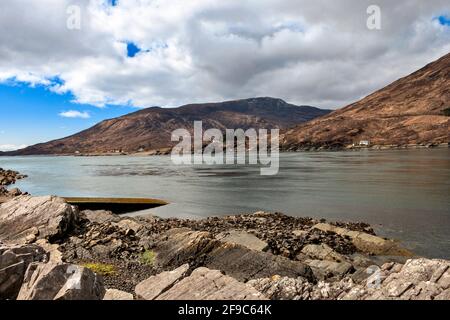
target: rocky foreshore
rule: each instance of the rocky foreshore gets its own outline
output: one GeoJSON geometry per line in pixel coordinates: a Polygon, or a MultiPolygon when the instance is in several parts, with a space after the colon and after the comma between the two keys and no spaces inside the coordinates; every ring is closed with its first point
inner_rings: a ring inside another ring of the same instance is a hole
{"type": "Polygon", "coordinates": [[[5,170],[1,168],[0,169],[0,200],[2,200],[12,198],[16,196],[22,195],[22,193],[18,188],[14,188],[10,190],[9,191],[6,187],[13,184],[18,180],[26,178],[26,175],[23,175],[16,171],[10,170],[5,170]]]}
{"type": "Polygon", "coordinates": [[[385,299],[450,299],[450,261],[415,257],[396,242],[376,236],[372,228],[364,223],[331,223],[308,218],[296,218],[277,213],[258,212],[253,214],[194,220],[166,219],[150,216],[134,218],[122,217],[106,211],[81,211],[57,197],[34,197],[23,195],[14,198],[0,206],[0,299],[39,300],[74,300],[124,300],[137,299],[148,300],[195,299],[385,299]]]}

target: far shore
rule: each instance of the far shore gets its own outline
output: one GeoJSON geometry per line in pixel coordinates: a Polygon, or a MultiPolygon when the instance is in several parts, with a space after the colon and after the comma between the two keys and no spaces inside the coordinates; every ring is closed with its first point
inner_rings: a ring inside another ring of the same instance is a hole
{"type": "MultiPolygon", "coordinates": [[[[400,150],[426,150],[450,148],[450,143],[444,143],[434,144],[431,143],[427,144],[418,144],[396,145],[383,145],[361,146],[356,145],[352,146],[334,148],[321,146],[323,147],[306,146],[285,148],[281,148],[280,153],[289,153],[320,152],[339,152],[377,151],[400,150]]],[[[41,154],[29,154],[25,155],[17,154],[10,154],[21,150],[10,152],[0,152],[0,157],[26,157],[30,156],[55,157],[66,157],[70,156],[77,157],[98,157],[105,156],[109,157],[118,156],[140,156],[144,157],[149,156],[162,156],[171,154],[171,148],[162,148],[153,150],[138,152],[125,152],[121,151],[113,152],[103,152],[85,153],[81,152],[69,153],[41,154]]]]}

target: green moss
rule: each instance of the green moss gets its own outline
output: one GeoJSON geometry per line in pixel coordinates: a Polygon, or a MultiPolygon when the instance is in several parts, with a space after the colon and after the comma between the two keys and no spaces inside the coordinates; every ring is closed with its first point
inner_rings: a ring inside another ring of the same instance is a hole
{"type": "Polygon", "coordinates": [[[150,250],[146,250],[141,256],[141,261],[143,264],[150,265],[152,266],[154,263],[156,255],[155,252],[154,252],[150,250]]]}
{"type": "Polygon", "coordinates": [[[82,266],[89,269],[94,272],[100,275],[107,276],[116,274],[116,271],[114,266],[113,265],[98,263],[85,263],[87,264],[83,264],[82,266]]]}

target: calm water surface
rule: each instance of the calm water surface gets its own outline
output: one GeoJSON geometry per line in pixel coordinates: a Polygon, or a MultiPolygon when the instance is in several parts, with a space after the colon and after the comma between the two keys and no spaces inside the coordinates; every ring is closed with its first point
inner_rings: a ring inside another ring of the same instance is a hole
{"type": "Polygon", "coordinates": [[[166,199],[171,205],[151,210],[152,213],[163,217],[181,217],[198,218],[210,216],[253,212],[259,210],[277,211],[296,216],[309,216],[333,220],[364,221],[372,224],[380,235],[401,240],[408,247],[418,254],[429,257],[450,258],[450,149],[432,150],[369,151],[358,152],[288,153],[280,155],[280,174],[273,176],[260,176],[258,167],[252,166],[174,166],[168,156],[154,157],[133,157],[129,156],[105,157],[0,157],[0,167],[15,169],[30,176],[16,186],[35,195],[129,197],[148,197],[166,199]]]}

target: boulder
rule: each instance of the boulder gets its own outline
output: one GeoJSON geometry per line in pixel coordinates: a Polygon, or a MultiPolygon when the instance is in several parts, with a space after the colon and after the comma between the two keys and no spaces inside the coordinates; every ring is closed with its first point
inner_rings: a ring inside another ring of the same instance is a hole
{"type": "Polygon", "coordinates": [[[324,223],[319,223],[312,227],[325,232],[332,232],[344,237],[349,237],[354,245],[359,251],[370,254],[379,255],[407,256],[414,256],[411,252],[404,248],[400,247],[398,243],[394,241],[385,239],[363,232],[358,231],[354,231],[324,223]]]}
{"type": "Polygon", "coordinates": [[[28,268],[25,277],[24,282],[18,296],[17,300],[101,300],[105,294],[105,290],[102,278],[90,270],[80,266],[68,264],[61,264],[49,263],[45,264],[39,263],[32,263],[28,268]]]}
{"type": "Polygon", "coordinates": [[[16,299],[22,285],[25,273],[29,265],[34,262],[42,262],[48,260],[48,255],[42,248],[36,245],[12,246],[0,245],[0,300],[12,299],[16,299]]]}
{"type": "Polygon", "coordinates": [[[306,245],[302,250],[301,253],[307,256],[312,259],[321,260],[325,260],[337,262],[343,262],[347,260],[344,256],[338,253],[332,249],[332,248],[325,244],[316,245],[312,244],[308,244],[310,245],[306,245]]]}
{"type": "Polygon", "coordinates": [[[51,196],[42,197],[20,196],[0,205],[0,240],[7,242],[11,242],[24,243],[30,240],[30,236],[34,236],[37,239],[56,239],[64,236],[66,232],[72,228],[76,222],[78,217],[77,210],[73,207],[65,202],[62,198],[51,196]]]}
{"type": "Polygon", "coordinates": [[[252,287],[235,279],[228,276],[224,275],[218,270],[212,270],[202,267],[193,271],[191,275],[183,279],[177,283],[171,288],[157,297],[156,300],[266,300],[263,294],[262,294],[252,287]]]}
{"type": "Polygon", "coordinates": [[[221,242],[214,240],[209,232],[204,232],[192,231],[186,228],[171,229],[162,236],[154,251],[157,253],[155,261],[155,265],[164,268],[162,269],[173,266],[180,266],[187,263],[190,265],[202,264],[202,258],[215,247],[220,245],[221,242]]]}
{"type": "Polygon", "coordinates": [[[259,251],[263,251],[267,250],[268,246],[267,242],[260,239],[254,235],[244,231],[236,230],[231,230],[229,231],[220,233],[216,237],[216,239],[225,242],[237,244],[241,245],[249,249],[259,251]]]}
{"type": "Polygon", "coordinates": [[[134,300],[134,298],[132,294],[120,290],[114,289],[107,289],[103,298],[103,300],[134,300]]]}
{"type": "Polygon", "coordinates": [[[305,263],[310,266],[313,271],[316,278],[323,280],[323,279],[334,278],[340,279],[341,278],[350,272],[354,270],[353,266],[347,262],[338,262],[326,260],[306,260],[305,263]]]}
{"type": "Polygon", "coordinates": [[[189,269],[189,265],[186,264],[172,271],[167,271],[151,277],[141,282],[136,286],[135,291],[137,298],[143,300],[154,300],[164,292],[171,288],[177,282],[184,278],[189,269]]]}
{"type": "Polygon", "coordinates": [[[302,277],[314,283],[316,279],[310,267],[302,262],[298,261],[293,261],[282,256],[274,255],[269,253],[251,250],[239,245],[226,243],[216,248],[209,253],[205,260],[204,266],[208,268],[220,270],[238,280],[244,282],[253,279],[269,277],[276,275],[289,277],[293,278],[302,277]]]}

